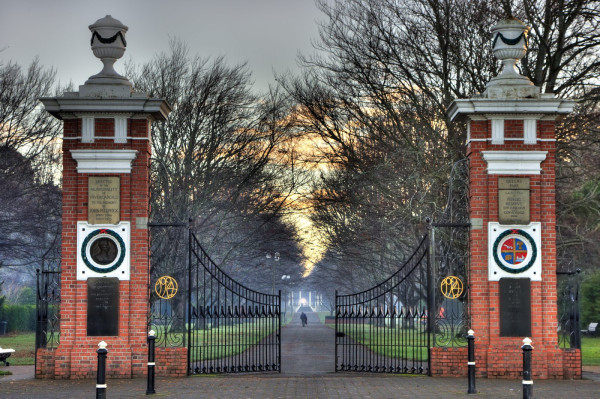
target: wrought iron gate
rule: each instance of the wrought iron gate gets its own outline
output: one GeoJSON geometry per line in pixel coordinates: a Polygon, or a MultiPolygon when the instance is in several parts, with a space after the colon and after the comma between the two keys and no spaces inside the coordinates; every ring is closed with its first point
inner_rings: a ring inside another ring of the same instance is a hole
{"type": "MultiPolygon", "coordinates": [[[[42,268],[36,271],[37,276],[36,299],[36,324],[35,349],[44,348],[57,348],[60,340],[60,313],[61,291],[61,267],[60,258],[49,261],[47,260],[42,260],[42,268]]],[[[35,357],[37,362],[37,355],[35,357]]]]}
{"type": "Polygon", "coordinates": [[[559,324],[557,329],[558,333],[559,346],[562,348],[581,349],[580,311],[579,306],[580,272],[580,268],[575,271],[557,272],[558,282],[558,320],[559,324]]]}
{"type": "Polygon", "coordinates": [[[281,372],[280,333],[281,294],[264,294],[248,288],[232,279],[208,256],[187,224],[177,223],[151,223],[152,230],[151,255],[149,329],[155,330],[157,336],[156,345],[160,347],[188,347],[188,374],[205,374],[248,372],[281,372]]]}
{"type": "Polygon", "coordinates": [[[471,224],[468,212],[468,190],[469,170],[467,160],[463,159],[453,164],[448,185],[447,203],[443,213],[439,215],[436,221],[431,223],[431,255],[433,283],[434,287],[432,300],[433,306],[432,314],[434,322],[432,328],[433,346],[442,347],[459,347],[467,345],[467,337],[470,326],[469,301],[468,291],[469,283],[469,235],[471,224]]]}
{"type": "Polygon", "coordinates": [[[188,313],[189,317],[188,340],[188,356],[189,372],[193,374],[249,372],[281,372],[281,348],[280,344],[281,326],[281,291],[277,294],[264,294],[248,288],[232,279],[214,263],[200,245],[196,237],[191,232],[189,246],[188,313]]]}
{"type": "Polygon", "coordinates": [[[335,343],[336,371],[378,372],[395,373],[430,373],[430,361],[429,350],[431,343],[432,320],[430,316],[432,307],[431,298],[431,269],[429,259],[429,238],[426,234],[408,260],[389,278],[371,289],[358,293],[347,295],[338,295],[336,290],[335,309],[335,343]]]}

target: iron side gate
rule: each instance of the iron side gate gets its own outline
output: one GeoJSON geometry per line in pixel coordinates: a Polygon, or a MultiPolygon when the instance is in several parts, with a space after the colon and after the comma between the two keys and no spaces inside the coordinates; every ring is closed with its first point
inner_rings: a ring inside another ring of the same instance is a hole
{"type": "Polygon", "coordinates": [[[188,325],[188,370],[190,374],[252,372],[281,372],[281,366],[281,291],[277,294],[264,294],[248,288],[232,279],[214,263],[200,245],[195,235],[191,232],[189,238],[188,325]]]}
{"type": "Polygon", "coordinates": [[[429,354],[432,326],[431,311],[431,269],[429,259],[429,237],[425,235],[409,259],[389,278],[371,289],[358,293],[347,295],[338,295],[336,290],[335,315],[335,342],[336,372],[341,371],[430,374],[430,358],[429,354]]]}

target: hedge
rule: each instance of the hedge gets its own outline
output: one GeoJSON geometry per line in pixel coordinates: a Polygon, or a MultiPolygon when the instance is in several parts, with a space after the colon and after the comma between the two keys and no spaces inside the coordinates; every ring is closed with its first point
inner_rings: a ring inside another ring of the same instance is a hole
{"type": "Polygon", "coordinates": [[[0,321],[7,321],[7,332],[22,332],[35,331],[36,325],[36,305],[13,305],[5,304],[0,311],[0,321]]]}

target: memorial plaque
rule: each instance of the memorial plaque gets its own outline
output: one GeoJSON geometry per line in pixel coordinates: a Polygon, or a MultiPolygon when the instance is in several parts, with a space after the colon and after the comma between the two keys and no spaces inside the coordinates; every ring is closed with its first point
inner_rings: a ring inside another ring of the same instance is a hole
{"type": "Polygon", "coordinates": [[[88,222],[91,224],[118,224],[120,220],[120,177],[116,176],[90,176],[88,179],[88,222]]]}
{"type": "Polygon", "coordinates": [[[501,278],[499,282],[500,286],[500,336],[507,337],[522,337],[531,336],[531,296],[530,287],[531,283],[529,278],[514,279],[512,278],[501,278]]]}
{"type": "Polygon", "coordinates": [[[87,336],[117,336],[119,325],[119,278],[90,278],[87,280],[88,288],[87,317],[87,336]]]}
{"type": "Polygon", "coordinates": [[[529,178],[506,178],[500,177],[498,181],[498,209],[499,223],[507,225],[526,225],[530,223],[530,201],[529,178]]]}
{"type": "Polygon", "coordinates": [[[499,190],[530,190],[530,179],[527,177],[523,178],[507,177],[499,177],[498,182],[498,186],[499,190]]]}

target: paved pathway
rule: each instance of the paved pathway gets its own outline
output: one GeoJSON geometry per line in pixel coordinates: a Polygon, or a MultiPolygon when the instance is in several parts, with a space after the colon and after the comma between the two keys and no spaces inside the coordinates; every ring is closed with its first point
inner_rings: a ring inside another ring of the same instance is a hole
{"type": "MultiPolygon", "coordinates": [[[[358,373],[334,373],[334,363],[333,330],[320,324],[316,316],[308,314],[309,318],[307,327],[301,327],[298,314],[282,332],[282,374],[250,375],[201,376],[175,379],[157,378],[155,397],[232,399],[241,398],[292,398],[329,399],[370,398],[374,399],[397,398],[425,398],[429,399],[464,398],[489,398],[497,399],[522,397],[521,380],[496,380],[480,379],[476,380],[478,395],[467,395],[467,380],[463,378],[432,378],[424,376],[389,375],[358,373]]],[[[0,377],[0,398],[95,398],[95,380],[74,381],[34,380],[32,366],[10,366],[14,376],[0,377]]],[[[533,391],[535,398],[552,399],[576,398],[581,399],[600,398],[600,375],[592,370],[583,374],[588,380],[570,381],[535,381],[533,391]]],[[[123,380],[108,380],[107,398],[145,398],[146,379],[123,380]]]]}
{"type": "Polygon", "coordinates": [[[334,356],[335,350],[335,333],[333,329],[327,327],[320,323],[318,315],[314,313],[306,313],[308,318],[308,324],[303,328],[300,320],[300,316],[297,312],[290,323],[282,329],[282,375],[289,376],[298,376],[321,375],[330,373],[334,373],[335,365],[335,360],[334,356]]]}

